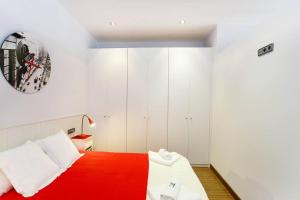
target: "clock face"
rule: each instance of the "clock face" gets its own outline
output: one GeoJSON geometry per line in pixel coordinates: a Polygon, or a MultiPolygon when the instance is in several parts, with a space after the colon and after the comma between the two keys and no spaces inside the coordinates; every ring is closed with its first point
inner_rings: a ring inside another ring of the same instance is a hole
{"type": "Polygon", "coordinates": [[[40,91],[48,82],[50,77],[51,71],[51,63],[49,55],[47,51],[41,43],[32,39],[28,34],[22,32],[18,32],[10,35],[6,38],[2,44],[0,51],[0,67],[3,75],[9,84],[17,90],[24,93],[34,93],[40,91]]]}

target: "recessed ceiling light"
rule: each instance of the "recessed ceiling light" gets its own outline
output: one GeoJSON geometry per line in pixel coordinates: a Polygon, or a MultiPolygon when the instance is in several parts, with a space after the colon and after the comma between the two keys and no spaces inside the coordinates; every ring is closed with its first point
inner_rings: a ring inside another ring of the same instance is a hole
{"type": "Polygon", "coordinates": [[[109,24],[111,26],[116,26],[116,22],[112,21],[110,21],[109,24]]]}
{"type": "Polygon", "coordinates": [[[186,24],[186,20],[182,19],[178,22],[182,25],[186,24]]]}

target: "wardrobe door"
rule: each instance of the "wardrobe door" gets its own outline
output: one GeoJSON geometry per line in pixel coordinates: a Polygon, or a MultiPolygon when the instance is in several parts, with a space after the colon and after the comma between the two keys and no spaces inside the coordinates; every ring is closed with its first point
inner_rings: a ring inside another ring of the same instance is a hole
{"type": "Polygon", "coordinates": [[[188,51],[184,49],[180,48],[170,48],[169,51],[169,104],[168,127],[168,147],[169,151],[174,151],[187,157],[188,155],[188,147],[189,139],[188,141],[189,125],[189,92],[190,76],[191,58],[188,51]]]}
{"type": "Polygon", "coordinates": [[[167,122],[168,100],[168,48],[151,48],[147,50],[149,55],[148,66],[148,75],[147,79],[148,85],[148,92],[147,90],[148,98],[148,121],[147,128],[148,126],[147,137],[147,144],[148,150],[157,151],[161,148],[167,148],[167,122]]]}
{"type": "Polygon", "coordinates": [[[188,158],[191,164],[209,164],[209,129],[210,109],[211,67],[211,62],[212,56],[210,48],[200,48],[202,49],[194,48],[184,50],[190,55],[190,87],[189,91],[190,93],[189,124],[189,147],[188,158]]]}
{"type": "Polygon", "coordinates": [[[147,78],[148,64],[147,60],[150,59],[146,49],[128,49],[128,90],[127,115],[127,152],[146,152],[147,150],[146,146],[147,142],[147,123],[148,119],[147,112],[148,99],[147,88],[147,78]]]}
{"type": "Polygon", "coordinates": [[[128,152],[145,152],[148,150],[157,150],[167,147],[167,121],[168,87],[168,48],[136,48],[128,50],[128,111],[127,130],[128,152]]]}
{"type": "Polygon", "coordinates": [[[88,94],[88,112],[92,114],[96,118],[95,137],[95,144],[96,150],[106,151],[125,152],[126,150],[126,105],[127,83],[127,49],[96,49],[94,50],[90,50],[90,65],[88,81],[89,81],[88,94]]]}

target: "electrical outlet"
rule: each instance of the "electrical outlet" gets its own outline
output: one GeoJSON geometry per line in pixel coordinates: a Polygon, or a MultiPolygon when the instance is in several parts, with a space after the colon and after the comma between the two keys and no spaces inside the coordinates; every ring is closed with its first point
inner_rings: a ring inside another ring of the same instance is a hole
{"type": "Polygon", "coordinates": [[[70,128],[72,129],[68,129],[68,134],[71,134],[75,132],[77,130],[74,128],[70,128]]]}
{"type": "Polygon", "coordinates": [[[271,52],[274,51],[274,43],[272,43],[264,47],[259,49],[258,52],[258,56],[262,56],[271,52]]]}

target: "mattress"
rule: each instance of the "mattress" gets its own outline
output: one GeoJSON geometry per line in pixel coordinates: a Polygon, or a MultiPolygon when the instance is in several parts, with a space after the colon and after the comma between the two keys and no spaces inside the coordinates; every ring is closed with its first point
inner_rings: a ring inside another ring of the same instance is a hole
{"type": "MultiPolygon", "coordinates": [[[[192,191],[197,193],[200,194],[202,200],[208,200],[207,194],[206,193],[201,183],[192,168],[189,162],[186,158],[182,157],[177,161],[170,167],[161,165],[149,160],[149,170],[148,183],[148,187],[155,186],[159,186],[167,183],[172,180],[176,179],[180,181],[184,186],[188,188],[192,191]]],[[[147,200],[150,200],[150,198],[147,194],[147,200]]]]}

